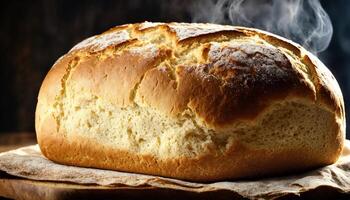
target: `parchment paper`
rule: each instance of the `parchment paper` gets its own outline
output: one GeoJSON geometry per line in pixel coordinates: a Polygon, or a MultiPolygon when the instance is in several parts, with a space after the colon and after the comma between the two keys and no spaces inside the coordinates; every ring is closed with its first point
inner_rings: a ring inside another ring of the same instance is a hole
{"type": "Polygon", "coordinates": [[[337,163],[321,168],[297,175],[253,180],[217,182],[213,183],[196,183],[161,177],[130,173],[96,169],[67,166],[54,163],[43,156],[40,151],[38,145],[30,146],[11,151],[5,152],[0,154],[0,170],[8,174],[29,179],[36,180],[66,182],[81,184],[99,185],[111,187],[126,186],[140,187],[143,186],[152,186],[158,188],[167,188],[198,192],[204,192],[216,190],[228,190],[247,198],[253,199],[268,198],[276,198],[288,194],[297,194],[322,186],[326,186],[334,188],[342,192],[350,192],[350,141],[346,141],[345,148],[341,157],[337,163]]]}

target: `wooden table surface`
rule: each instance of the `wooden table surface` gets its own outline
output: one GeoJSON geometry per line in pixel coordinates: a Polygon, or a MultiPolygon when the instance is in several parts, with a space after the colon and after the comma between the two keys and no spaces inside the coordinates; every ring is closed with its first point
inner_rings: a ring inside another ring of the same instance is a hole
{"type": "Polygon", "coordinates": [[[0,133],[0,152],[2,152],[14,149],[25,146],[29,145],[36,144],[36,137],[35,133],[31,132],[15,132],[13,133],[0,133]]]}

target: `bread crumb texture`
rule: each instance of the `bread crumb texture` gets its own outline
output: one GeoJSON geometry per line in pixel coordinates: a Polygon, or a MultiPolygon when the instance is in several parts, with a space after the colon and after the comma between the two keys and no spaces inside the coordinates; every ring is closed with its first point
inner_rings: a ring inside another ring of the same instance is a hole
{"type": "Polygon", "coordinates": [[[168,176],[193,180],[211,180],[253,176],[285,171],[292,165],[299,169],[333,163],[337,160],[342,149],[345,131],[345,120],[343,98],[337,82],[327,68],[314,56],[297,44],[267,32],[249,28],[209,24],[163,23],[146,23],[117,26],[99,35],[91,37],[78,44],[56,62],[43,82],[39,95],[36,116],[36,128],[38,141],[43,152],[48,158],[61,163],[85,166],[98,167],[168,176]],[[116,158],[107,156],[106,151],[125,152],[129,155],[150,157],[152,166],[145,169],[131,156],[128,164],[117,164],[116,158]],[[198,171],[197,175],[179,171],[181,162],[177,162],[175,171],[169,172],[172,168],[164,164],[171,161],[191,161],[187,168],[198,171]],[[296,159],[289,160],[280,158],[282,152],[291,152],[296,159]],[[95,146],[104,161],[99,161],[99,157],[89,153],[95,146]],[[275,164],[280,168],[266,167],[282,160],[285,164],[275,164]],[[253,152],[264,152],[265,157],[255,157],[253,152]],[[221,164],[209,161],[209,157],[220,160],[221,164]],[[91,142],[85,146],[83,141],[79,142],[77,138],[91,142]],[[246,171],[240,171],[238,167],[246,167],[246,171]],[[234,152],[242,152],[240,156],[235,156],[234,152]]]}

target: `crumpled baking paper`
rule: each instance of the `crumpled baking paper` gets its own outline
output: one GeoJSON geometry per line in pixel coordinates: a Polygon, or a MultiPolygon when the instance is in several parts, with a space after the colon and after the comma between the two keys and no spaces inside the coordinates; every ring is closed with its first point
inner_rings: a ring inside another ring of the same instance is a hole
{"type": "Polygon", "coordinates": [[[335,164],[331,165],[304,173],[291,176],[275,177],[256,180],[229,181],[225,181],[210,183],[197,183],[162,177],[123,172],[68,166],[57,164],[45,158],[41,153],[38,145],[29,146],[6,152],[0,154],[0,170],[11,175],[28,179],[45,181],[68,182],[79,184],[99,185],[111,187],[126,186],[137,187],[152,186],[156,188],[166,188],[189,191],[190,192],[205,192],[219,190],[227,190],[240,195],[245,198],[254,199],[268,198],[271,199],[283,196],[287,194],[299,194],[316,188],[322,186],[327,186],[338,190],[341,192],[350,192],[350,140],[345,141],[345,147],[341,157],[335,164]]]}

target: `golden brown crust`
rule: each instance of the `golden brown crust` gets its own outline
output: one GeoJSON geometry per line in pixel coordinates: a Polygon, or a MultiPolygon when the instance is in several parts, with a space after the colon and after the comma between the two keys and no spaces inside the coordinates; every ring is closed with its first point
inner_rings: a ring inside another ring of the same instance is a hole
{"type": "MultiPolygon", "coordinates": [[[[180,88],[175,88],[174,94],[159,94],[173,90],[164,91],[164,88],[157,86],[156,91],[148,91],[142,90],[146,101],[156,108],[158,103],[165,104],[164,110],[172,110],[172,114],[176,115],[184,111],[188,104],[202,118],[213,126],[219,126],[229,124],[237,118],[253,118],[274,100],[284,99],[289,94],[307,96],[311,98],[315,95],[311,88],[303,82],[303,77],[293,68],[287,59],[279,50],[261,45],[251,44],[242,44],[235,47],[222,47],[214,50],[208,58],[209,62],[204,65],[183,67],[179,65],[175,72],[179,80],[177,84],[180,88]],[[152,93],[163,96],[172,96],[171,103],[158,102],[158,97],[152,99],[152,93]],[[255,58],[261,61],[257,67],[252,62],[255,58]],[[236,53],[242,53],[241,58],[232,56],[236,53]],[[231,73],[231,78],[227,77],[227,73],[231,73]],[[221,74],[226,72],[226,78],[221,74]],[[216,86],[211,84],[216,81],[216,86]],[[270,62],[274,62],[270,68],[270,62]],[[210,87],[213,91],[208,91],[210,87]],[[195,87],[195,92],[191,91],[195,87]],[[223,105],[218,108],[218,104],[223,105]],[[248,106],[252,104],[256,106],[248,106]]],[[[149,50],[146,48],[142,50],[147,55],[137,56],[127,52],[120,56],[109,58],[100,63],[94,54],[88,56],[86,60],[76,67],[75,72],[79,78],[72,78],[79,81],[80,77],[84,78],[87,73],[100,74],[100,65],[107,75],[111,65],[126,66],[123,62],[132,62],[128,65],[144,65],[149,67],[119,69],[112,75],[108,75],[110,81],[104,81],[101,87],[122,86],[127,88],[117,88],[113,90],[118,91],[118,95],[105,89],[98,89],[99,86],[94,86],[98,95],[105,96],[117,105],[128,105],[129,92],[136,84],[149,68],[158,66],[154,63],[147,64],[146,62],[162,62],[157,60],[168,59],[172,49],[157,49],[161,55],[154,59],[152,55],[147,56],[149,50]],[[85,73],[89,65],[93,69],[85,73]],[[161,53],[160,51],[169,51],[166,53],[161,53]],[[85,76],[79,76],[82,72],[85,76]]],[[[203,37],[207,37],[211,34],[225,34],[231,32],[244,34],[248,36],[264,33],[250,29],[237,28],[229,26],[211,25],[206,24],[192,25],[182,23],[178,24],[169,24],[168,29],[176,33],[176,42],[203,37]]],[[[133,40],[139,40],[130,37],[125,29],[131,25],[115,28],[100,36],[92,37],[74,47],[68,57],[73,57],[75,51],[80,51],[93,53],[133,40]],[[102,41],[97,40],[99,37],[102,41]]],[[[340,105],[333,105],[338,99],[332,100],[332,94],[326,84],[319,84],[316,93],[324,103],[333,109],[340,110],[340,105]]],[[[270,35],[262,35],[275,43],[271,43],[291,49],[294,53],[300,54],[300,49],[285,41],[276,39],[270,35]]],[[[310,69],[314,69],[315,65],[305,57],[305,63],[310,69]]],[[[153,79],[160,73],[153,70],[154,74],[146,74],[153,79]]],[[[315,84],[321,82],[319,77],[324,76],[315,71],[317,79],[315,84]]],[[[154,88],[147,81],[143,81],[140,85],[146,84],[148,88],[154,88]]],[[[168,25],[162,24],[156,24],[152,27],[149,22],[147,28],[168,25]]],[[[66,63],[56,66],[62,71],[66,63]]],[[[51,90],[49,97],[53,98],[57,95],[51,93],[56,90],[51,90]]],[[[138,27],[143,25],[135,25],[135,30],[146,30],[138,27]]],[[[55,71],[48,74],[56,77],[55,71]]],[[[65,74],[58,74],[58,79],[65,74]]],[[[89,83],[84,81],[92,86],[94,82],[89,83]]],[[[322,80],[330,76],[326,75],[322,80]]]]}
{"type": "Polygon", "coordinates": [[[45,156],[57,162],[75,165],[104,168],[204,181],[272,174],[318,166],[334,162],[340,154],[343,144],[345,129],[345,118],[342,94],[333,76],[320,61],[297,44],[269,33],[254,29],[207,24],[165,23],[144,23],[124,25],[114,28],[98,36],[92,37],[75,46],[71,51],[57,61],[46,77],[40,90],[36,114],[36,129],[39,144],[45,156]],[[184,157],[178,154],[178,158],[163,160],[154,155],[143,155],[94,143],[92,139],[82,137],[72,132],[67,132],[61,121],[65,116],[64,101],[71,91],[91,94],[108,102],[117,107],[126,108],[142,105],[156,110],[172,119],[176,119],[190,112],[191,118],[201,130],[205,128],[214,133],[232,129],[239,121],[253,122],[275,103],[299,98],[311,105],[316,105],[330,113],[333,117],[331,124],[328,143],[319,145],[328,145],[323,152],[312,151],[306,146],[297,146],[292,149],[269,150],[265,149],[256,149],[236,141],[222,154],[215,151],[204,152],[198,157],[184,157]]]}
{"type": "Polygon", "coordinates": [[[307,66],[310,71],[313,83],[316,87],[315,96],[318,103],[322,103],[329,107],[330,109],[340,113],[344,114],[344,106],[343,97],[339,86],[336,80],[332,74],[324,64],[317,58],[309,52],[299,45],[291,41],[264,31],[247,28],[239,28],[243,31],[247,30],[251,34],[258,34],[262,38],[263,38],[273,45],[283,47],[288,49],[293,52],[296,56],[300,57],[301,61],[307,66]]]}

